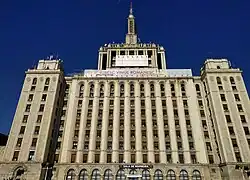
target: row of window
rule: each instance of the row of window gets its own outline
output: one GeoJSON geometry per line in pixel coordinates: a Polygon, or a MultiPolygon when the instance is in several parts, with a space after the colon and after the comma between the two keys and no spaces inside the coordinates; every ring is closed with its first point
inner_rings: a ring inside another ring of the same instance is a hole
{"type": "MultiPolygon", "coordinates": [[[[74,169],[71,169],[67,172],[66,176],[66,180],[77,180],[75,179],[83,180],[87,180],[88,178],[88,174],[86,169],[81,170],[78,176],[76,174],[74,169]]],[[[201,180],[202,178],[201,174],[198,170],[194,170],[192,174],[192,176],[189,176],[188,172],[185,170],[181,170],[179,175],[179,179],[182,180],[189,180],[189,177],[193,178],[191,179],[194,180],[201,180]]],[[[126,175],[124,170],[123,169],[119,169],[115,176],[115,179],[118,180],[124,180],[126,179],[126,175]]],[[[101,174],[99,170],[98,169],[94,169],[91,174],[91,180],[100,180],[101,178],[101,174]]],[[[164,176],[161,170],[157,169],[158,170],[155,170],[153,177],[154,180],[161,180],[166,179],[162,176],[164,176]]],[[[174,170],[170,169],[168,171],[166,176],[167,180],[176,180],[177,178],[176,174],[174,170]]],[[[110,169],[106,169],[104,173],[104,180],[110,180],[114,179],[114,176],[111,170],[110,169]]],[[[151,178],[150,171],[148,170],[143,170],[141,176],[142,174],[142,180],[150,180],[151,178]]],[[[133,169],[131,170],[130,170],[129,174],[132,175],[138,174],[139,173],[135,170],[133,169]]]]}

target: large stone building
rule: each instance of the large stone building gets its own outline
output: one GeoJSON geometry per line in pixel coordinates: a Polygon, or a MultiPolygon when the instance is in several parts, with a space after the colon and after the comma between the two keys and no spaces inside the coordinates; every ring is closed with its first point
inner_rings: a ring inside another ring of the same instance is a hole
{"type": "Polygon", "coordinates": [[[99,49],[98,70],[87,70],[66,76],[63,70],[62,61],[54,58],[40,60],[37,67],[26,71],[26,75],[7,144],[0,152],[0,179],[24,179],[28,180],[49,179],[59,180],[112,179],[122,180],[126,179],[185,180],[241,180],[248,179],[250,163],[250,112],[249,99],[240,69],[232,67],[227,59],[210,59],[206,60],[199,76],[193,76],[191,69],[167,69],[164,47],[153,43],[142,43],[138,41],[135,25],[135,19],[131,7],[128,19],[128,30],[124,44],[106,44],[99,49]]]}

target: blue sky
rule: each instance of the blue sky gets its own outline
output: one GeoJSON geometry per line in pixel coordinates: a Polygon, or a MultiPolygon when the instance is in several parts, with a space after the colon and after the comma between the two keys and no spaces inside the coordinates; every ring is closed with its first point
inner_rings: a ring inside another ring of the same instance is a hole
{"type": "MultiPolygon", "coordinates": [[[[97,68],[97,56],[99,46],[111,42],[123,42],[126,31],[126,19],[128,14],[129,0],[27,0],[23,1],[17,0],[11,0],[9,1],[1,1],[0,6],[0,61],[2,67],[0,73],[2,85],[0,91],[0,132],[8,134],[15,111],[25,74],[25,70],[33,66],[40,59],[52,53],[58,53],[63,60],[66,73],[77,71],[81,69],[97,68]]],[[[195,75],[199,75],[199,70],[205,59],[210,57],[219,58],[227,58],[231,61],[233,66],[242,68],[246,85],[249,87],[250,79],[250,48],[249,44],[250,40],[250,0],[195,0],[191,1],[181,0],[133,0],[134,9],[134,13],[136,17],[138,33],[141,40],[145,42],[155,42],[161,44],[165,47],[167,56],[167,64],[169,68],[192,68],[195,75]]]]}

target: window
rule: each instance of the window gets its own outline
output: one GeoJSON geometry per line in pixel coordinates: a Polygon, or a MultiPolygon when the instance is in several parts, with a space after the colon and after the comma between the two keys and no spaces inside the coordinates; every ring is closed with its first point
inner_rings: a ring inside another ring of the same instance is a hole
{"type": "Polygon", "coordinates": [[[28,115],[24,115],[23,118],[22,123],[26,123],[28,119],[28,115]]]}
{"type": "Polygon", "coordinates": [[[225,94],[220,94],[221,100],[222,101],[226,101],[226,99],[225,94]]]}
{"type": "Polygon", "coordinates": [[[87,180],[88,178],[88,174],[86,169],[85,169],[81,170],[81,171],[79,175],[79,180],[87,180]]]}
{"type": "Polygon", "coordinates": [[[50,78],[46,78],[45,83],[45,85],[49,85],[50,81],[50,78]]]}
{"type": "Polygon", "coordinates": [[[113,179],[113,175],[111,170],[109,169],[107,169],[104,173],[104,180],[112,180],[113,179]]]}
{"type": "Polygon", "coordinates": [[[28,100],[30,103],[33,99],[34,95],[32,94],[30,94],[28,98],[28,100]]]}
{"type": "Polygon", "coordinates": [[[196,87],[196,91],[200,91],[200,87],[197,83],[195,86],[196,87]]]}
{"type": "Polygon", "coordinates": [[[231,127],[228,127],[228,128],[230,135],[234,135],[235,134],[234,131],[233,127],[229,126],[231,127]]]}
{"type": "Polygon", "coordinates": [[[74,170],[72,169],[70,169],[67,173],[66,180],[76,180],[76,175],[74,170]]]}
{"type": "Polygon", "coordinates": [[[203,107],[203,103],[202,100],[198,100],[199,107],[203,107]]]}
{"type": "Polygon", "coordinates": [[[173,170],[169,170],[167,173],[167,180],[176,180],[176,176],[174,171],[173,170]]]}
{"type": "Polygon", "coordinates": [[[35,135],[38,135],[39,134],[40,126],[36,126],[34,132],[35,135]]]}
{"type": "Polygon", "coordinates": [[[17,142],[16,147],[21,147],[22,141],[23,138],[18,138],[17,142]]]}
{"type": "Polygon", "coordinates": [[[41,123],[42,119],[42,115],[38,115],[37,118],[37,123],[41,123]]]}
{"type": "Polygon", "coordinates": [[[14,151],[14,152],[13,156],[12,161],[17,161],[18,160],[19,152],[20,151],[14,151]]]}
{"type": "Polygon", "coordinates": [[[32,141],[31,147],[36,147],[37,142],[37,138],[33,138],[32,141]]]}
{"type": "MultiPolygon", "coordinates": [[[[124,170],[120,169],[120,171],[119,169],[116,175],[116,180],[125,180],[126,178],[124,170]]],[[[122,159],[121,163],[123,161],[122,159]]],[[[120,155],[118,156],[120,157],[120,155]]],[[[122,158],[123,158],[123,157],[122,156],[122,158]]],[[[120,159],[121,158],[119,158],[119,159],[120,159]]],[[[120,162],[120,161],[119,160],[119,162],[120,162]]]]}
{"type": "Polygon", "coordinates": [[[142,180],[150,180],[150,172],[147,170],[143,170],[142,173],[142,180]]]}
{"type": "Polygon", "coordinates": [[[197,170],[195,170],[193,171],[192,180],[201,180],[201,175],[199,171],[197,170]]]}
{"type": "Polygon", "coordinates": [[[41,104],[39,108],[39,112],[43,112],[44,110],[44,104],[41,104]]]}
{"type": "Polygon", "coordinates": [[[233,77],[230,77],[230,82],[231,84],[235,84],[235,81],[233,77]]]}
{"type": "Polygon", "coordinates": [[[47,95],[48,94],[43,94],[42,97],[41,101],[42,99],[42,101],[46,101],[47,95]]]}
{"type": "Polygon", "coordinates": [[[154,174],[154,180],[163,180],[163,175],[161,170],[157,169],[154,174]]]}
{"type": "Polygon", "coordinates": [[[236,101],[240,101],[240,99],[239,94],[234,94],[235,99],[236,101]]]}
{"type": "Polygon", "coordinates": [[[91,180],[100,180],[101,177],[100,172],[98,169],[94,169],[91,175],[91,180]]]}
{"type": "Polygon", "coordinates": [[[183,105],[184,107],[188,107],[188,104],[187,100],[183,100],[183,105]]]}
{"type": "Polygon", "coordinates": [[[237,91],[237,87],[236,86],[232,86],[232,89],[233,91],[237,91]]]}
{"type": "Polygon", "coordinates": [[[24,134],[25,130],[25,126],[21,126],[21,128],[19,134],[24,134]]]}
{"type": "Polygon", "coordinates": [[[35,91],[36,86],[31,86],[30,92],[31,91],[35,91]]]}
{"type": "Polygon", "coordinates": [[[71,156],[71,163],[75,163],[76,159],[76,153],[72,153],[71,156]]]}
{"type": "Polygon", "coordinates": [[[31,151],[29,152],[28,161],[33,161],[35,157],[35,151],[31,151]]]}
{"type": "Polygon", "coordinates": [[[222,91],[223,90],[223,86],[218,86],[219,90],[222,91]]]}
{"type": "Polygon", "coordinates": [[[27,104],[26,107],[25,112],[30,112],[31,106],[31,104],[27,104]]]}
{"type": "Polygon", "coordinates": [[[229,110],[227,104],[223,104],[223,108],[225,112],[228,112],[229,110]]]}
{"type": "Polygon", "coordinates": [[[37,83],[37,78],[34,78],[32,82],[32,85],[36,85],[37,83]]]}
{"type": "Polygon", "coordinates": [[[240,118],[242,123],[246,123],[246,119],[244,115],[240,115],[240,118]]]}
{"type": "Polygon", "coordinates": [[[188,180],[189,179],[188,174],[186,170],[181,170],[180,175],[180,180],[188,180]]]}
{"type": "Polygon", "coordinates": [[[243,108],[241,104],[237,104],[237,107],[239,112],[243,112],[243,108]]]}
{"type": "Polygon", "coordinates": [[[222,78],[218,77],[216,78],[217,84],[222,84],[221,79],[222,78]]]}
{"type": "Polygon", "coordinates": [[[213,155],[208,155],[209,163],[212,164],[214,163],[213,155]]]}
{"type": "Polygon", "coordinates": [[[250,135],[250,133],[248,127],[244,127],[245,135],[250,135]]]}
{"type": "Polygon", "coordinates": [[[230,116],[231,115],[225,115],[227,123],[231,123],[232,122],[230,116]]]}

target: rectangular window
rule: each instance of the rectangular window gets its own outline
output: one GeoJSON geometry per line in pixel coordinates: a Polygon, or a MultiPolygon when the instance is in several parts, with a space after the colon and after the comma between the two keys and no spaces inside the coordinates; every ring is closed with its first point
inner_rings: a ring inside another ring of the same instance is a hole
{"type": "Polygon", "coordinates": [[[25,112],[30,112],[31,106],[31,104],[27,104],[26,107],[25,112]]]}
{"type": "Polygon", "coordinates": [[[34,95],[32,94],[30,94],[28,98],[28,100],[30,103],[33,99],[34,95]]]}
{"type": "Polygon", "coordinates": [[[226,101],[226,99],[225,94],[220,94],[221,100],[222,101],[226,101]]]}
{"type": "Polygon", "coordinates": [[[111,163],[112,161],[112,155],[111,154],[107,154],[107,163],[111,163]]]}
{"type": "Polygon", "coordinates": [[[35,135],[38,135],[39,134],[40,126],[36,126],[34,132],[35,135]]]}
{"type": "Polygon", "coordinates": [[[23,138],[18,138],[17,142],[16,147],[21,147],[22,141],[23,138]]]}
{"type": "Polygon", "coordinates": [[[31,86],[30,92],[31,91],[35,91],[36,86],[31,86]]]}
{"type": "Polygon", "coordinates": [[[89,154],[83,154],[83,163],[87,163],[88,155],[89,154]]]}
{"type": "Polygon", "coordinates": [[[72,153],[71,156],[71,163],[75,163],[76,159],[76,153],[72,153]]]}
{"type": "Polygon", "coordinates": [[[147,158],[147,154],[143,154],[143,163],[147,163],[148,162],[147,158]]]}
{"type": "Polygon", "coordinates": [[[13,156],[12,161],[17,161],[18,160],[19,152],[20,151],[14,151],[14,155],[13,156]]]}
{"type": "Polygon", "coordinates": [[[43,112],[44,110],[44,104],[41,104],[39,108],[39,112],[43,112]]]}
{"type": "Polygon", "coordinates": [[[119,154],[119,163],[123,163],[123,154],[119,154]]]}
{"type": "Polygon", "coordinates": [[[242,123],[246,123],[246,119],[244,115],[240,115],[240,118],[242,123]]]}
{"type": "Polygon", "coordinates": [[[42,97],[41,101],[42,99],[42,101],[46,101],[47,98],[47,94],[43,94],[42,97]]]}
{"type": "Polygon", "coordinates": [[[41,123],[42,119],[42,115],[38,115],[37,118],[37,123],[41,123]]]}
{"type": "Polygon", "coordinates": [[[234,94],[235,99],[236,101],[240,101],[240,99],[239,94],[234,94]]]}
{"type": "Polygon", "coordinates": [[[22,123],[27,123],[28,117],[28,115],[24,115],[23,118],[22,123]]]}
{"type": "Polygon", "coordinates": [[[35,151],[31,151],[29,152],[28,161],[34,161],[35,155],[35,151]]]}
{"type": "Polygon", "coordinates": [[[225,115],[227,122],[227,123],[231,123],[232,122],[230,116],[231,115],[225,115]]]}
{"type": "Polygon", "coordinates": [[[243,112],[243,108],[241,104],[237,104],[237,107],[239,112],[243,112]]]}
{"type": "Polygon", "coordinates": [[[37,142],[37,138],[33,138],[32,141],[31,147],[36,147],[37,142]]]}
{"type": "Polygon", "coordinates": [[[228,112],[229,110],[227,104],[223,104],[223,108],[225,112],[228,112]]]}
{"type": "Polygon", "coordinates": [[[182,165],[184,162],[184,158],[183,154],[179,154],[179,161],[182,165]]]}
{"type": "Polygon", "coordinates": [[[24,134],[25,130],[25,126],[21,126],[21,128],[19,134],[24,134]]]}
{"type": "Polygon", "coordinates": [[[48,86],[44,86],[44,91],[48,91],[48,86]]]}

